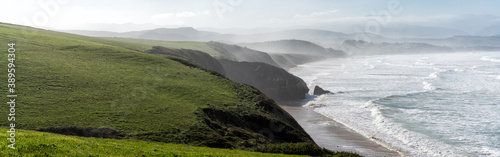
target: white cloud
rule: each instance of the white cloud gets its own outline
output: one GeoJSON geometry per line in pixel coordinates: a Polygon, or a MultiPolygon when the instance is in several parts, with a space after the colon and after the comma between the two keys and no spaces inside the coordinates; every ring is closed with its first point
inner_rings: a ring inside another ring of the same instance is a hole
{"type": "Polygon", "coordinates": [[[314,12],[307,15],[303,15],[299,14],[295,15],[295,18],[307,18],[316,17],[325,16],[337,13],[339,11],[337,10],[329,10],[331,11],[318,12],[314,12]]]}

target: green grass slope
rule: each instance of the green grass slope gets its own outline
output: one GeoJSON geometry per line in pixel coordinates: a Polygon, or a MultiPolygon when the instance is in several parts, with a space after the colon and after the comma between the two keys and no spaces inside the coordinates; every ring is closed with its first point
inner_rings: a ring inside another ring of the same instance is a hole
{"type": "Polygon", "coordinates": [[[212,48],[204,42],[184,41],[169,41],[153,40],[143,39],[123,38],[115,38],[107,37],[105,38],[101,38],[111,41],[124,42],[129,43],[146,45],[155,46],[160,46],[169,48],[180,49],[189,49],[201,51],[207,53],[212,56],[216,57],[224,57],[221,53],[212,48]]]}
{"type": "Polygon", "coordinates": [[[125,42],[110,40],[102,38],[98,38],[80,35],[61,32],[47,30],[21,26],[9,24],[1,23],[0,21],[0,25],[6,27],[18,29],[20,29],[18,33],[24,36],[29,36],[29,34],[36,33],[51,35],[68,38],[93,42],[120,47],[128,49],[142,52],[150,49],[154,46],[150,45],[140,44],[137,43],[125,42]]]}
{"type": "MultiPolygon", "coordinates": [[[[78,126],[107,127],[139,133],[148,130],[164,131],[155,124],[170,125],[182,130],[195,121],[194,117],[186,114],[196,110],[199,104],[222,104],[237,103],[238,99],[234,91],[234,84],[224,79],[208,74],[201,70],[190,68],[173,61],[137,52],[106,45],[39,33],[22,34],[18,28],[0,27],[1,42],[7,50],[6,43],[16,42],[17,55],[16,62],[17,66],[16,73],[19,109],[18,123],[25,128],[74,125],[78,126]],[[174,116],[179,118],[170,118],[174,116]]],[[[2,55],[2,64],[7,66],[6,55],[2,55]]],[[[1,87],[1,91],[7,91],[6,87],[1,87]]],[[[6,74],[1,78],[6,80],[6,74]]]]}
{"type": "MultiPolygon", "coordinates": [[[[155,142],[132,140],[124,140],[93,138],[89,138],[73,136],[69,136],[50,133],[24,130],[17,130],[17,135],[18,141],[16,144],[19,149],[13,150],[4,146],[10,143],[6,140],[2,140],[0,143],[0,156],[85,156],[214,156],[272,156],[291,156],[293,155],[272,154],[234,150],[191,146],[179,144],[171,144],[160,142],[155,142]]],[[[2,134],[9,130],[0,128],[0,138],[3,139],[7,138],[7,134],[2,134]]]]}

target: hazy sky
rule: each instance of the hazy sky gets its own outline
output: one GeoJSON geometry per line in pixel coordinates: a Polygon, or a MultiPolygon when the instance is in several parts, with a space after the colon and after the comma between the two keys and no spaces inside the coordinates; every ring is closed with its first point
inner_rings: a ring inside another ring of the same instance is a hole
{"type": "MultiPolygon", "coordinates": [[[[119,0],[0,0],[2,7],[0,11],[0,22],[12,23],[56,29],[99,29],[98,26],[104,24],[123,24],[128,23],[139,24],[146,28],[158,26],[171,27],[181,26],[227,28],[289,27],[336,23],[362,23],[375,16],[388,15],[392,18],[384,20],[393,23],[406,23],[410,24],[417,23],[425,25],[438,25],[444,21],[455,20],[469,16],[470,18],[485,17],[486,22],[500,22],[500,1],[496,0],[404,0],[278,0],[269,1],[261,0],[119,0]]],[[[124,25],[120,30],[133,29],[134,25],[124,25]]]]}

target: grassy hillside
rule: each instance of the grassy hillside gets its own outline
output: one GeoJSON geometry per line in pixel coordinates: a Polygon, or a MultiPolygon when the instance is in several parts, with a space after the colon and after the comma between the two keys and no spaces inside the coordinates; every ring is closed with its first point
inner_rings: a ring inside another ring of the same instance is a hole
{"type": "Polygon", "coordinates": [[[215,71],[223,75],[225,75],[225,71],[220,62],[219,61],[208,54],[200,51],[188,49],[177,49],[167,48],[159,46],[155,46],[151,49],[144,52],[146,53],[153,54],[158,56],[170,58],[173,57],[181,58],[197,64],[200,66],[210,70],[215,71]]]}
{"type": "MultiPolygon", "coordinates": [[[[240,147],[238,142],[249,141],[253,145],[271,142],[287,142],[281,138],[270,139],[258,132],[270,126],[252,126],[257,122],[248,121],[248,124],[234,124],[230,126],[225,125],[223,117],[212,117],[207,109],[216,109],[230,115],[237,114],[234,118],[256,118],[264,122],[282,126],[287,129],[276,130],[276,134],[293,135],[295,141],[312,141],[294,120],[271,100],[254,88],[234,82],[222,77],[213,75],[205,71],[182,64],[175,61],[152,55],[98,43],[61,37],[40,31],[35,32],[30,30],[24,32],[18,27],[0,25],[0,43],[5,43],[3,49],[7,50],[6,43],[16,43],[16,66],[16,87],[18,96],[19,94],[16,121],[21,128],[35,128],[81,126],[99,128],[110,128],[118,131],[126,137],[159,141],[183,143],[219,147],[240,147]],[[246,135],[239,139],[236,134],[246,135]]],[[[2,54],[0,64],[7,65],[7,56],[2,54]]],[[[0,114],[7,114],[8,108],[2,108],[0,114]]],[[[8,121],[0,121],[0,126],[7,126],[8,121]]],[[[6,80],[7,75],[5,70],[0,78],[6,80]]],[[[0,90],[7,91],[4,85],[0,90]]]]}
{"type": "Polygon", "coordinates": [[[274,61],[270,55],[265,52],[258,51],[254,50],[248,48],[235,45],[232,45],[219,42],[207,42],[206,44],[215,50],[226,56],[225,58],[230,60],[244,62],[242,61],[249,62],[260,62],[275,66],[275,67],[279,67],[279,65],[274,61]]]}
{"type": "MultiPolygon", "coordinates": [[[[3,37],[0,42],[5,43],[15,42],[17,51],[17,86],[19,98],[18,103],[23,105],[19,107],[18,123],[25,128],[75,125],[79,126],[106,127],[138,133],[150,130],[165,131],[150,120],[172,125],[180,129],[188,128],[187,124],[194,123],[195,118],[187,115],[179,115],[179,113],[190,113],[197,109],[197,104],[217,104],[236,103],[238,98],[233,94],[234,88],[229,81],[208,74],[201,70],[193,69],[169,60],[137,52],[106,45],[40,33],[21,34],[19,29],[1,26],[0,33],[3,37]],[[158,113],[159,111],[164,114],[150,114],[146,117],[147,113],[158,113]],[[171,115],[178,115],[179,118],[170,118],[171,115]],[[203,100],[198,98],[213,98],[203,100]]],[[[2,54],[2,64],[6,65],[6,56],[2,54]]],[[[7,91],[5,87],[1,87],[1,91],[7,91]]],[[[6,80],[6,74],[1,77],[6,80]]],[[[1,110],[2,114],[7,110],[1,110]]]]}
{"type": "Polygon", "coordinates": [[[86,36],[80,35],[61,32],[47,30],[28,27],[6,24],[0,22],[0,26],[18,29],[21,31],[16,33],[19,34],[23,35],[23,37],[30,37],[30,35],[28,34],[36,33],[56,36],[69,38],[86,41],[93,42],[120,47],[141,52],[152,48],[154,46],[135,43],[117,41],[104,39],[105,38],[97,38],[86,36]]]}
{"type": "Polygon", "coordinates": [[[105,38],[102,39],[104,39],[112,41],[116,41],[123,42],[140,44],[144,45],[159,46],[170,48],[179,49],[189,49],[201,51],[210,54],[211,56],[218,57],[222,57],[220,53],[207,45],[205,42],[184,41],[169,41],[153,40],[143,39],[123,38],[114,38],[109,37],[105,38]]]}
{"type": "MultiPolygon", "coordinates": [[[[73,136],[69,136],[50,133],[24,130],[18,130],[16,137],[19,139],[16,145],[19,149],[13,150],[4,146],[8,144],[8,140],[2,140],[0,143],[0,156],[44,156],[48,155],[53,156],[215,156],[291,156],[293,155],[274,154],[270,154],[237,150],[222,149],[203,147],[197,147],[179,144],[171,144],[160,142],[153,142],[134,140],[124,140],[93,138],[89,138],[73,136]]],[[[6,139],[7,135],[3,133],[9,130],[0,128],[0,139],[6,139]]]]}

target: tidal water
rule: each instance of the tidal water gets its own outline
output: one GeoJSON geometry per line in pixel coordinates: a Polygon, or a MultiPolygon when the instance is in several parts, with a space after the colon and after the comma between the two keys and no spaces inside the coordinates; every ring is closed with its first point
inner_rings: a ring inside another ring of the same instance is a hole
{"type": "Polygon", "coordinates": [[[316,97],[305,106],[313,108],[317,112],[339,122],[384,146],[410,156],[500,156],[500,52],[467,52],[465,53],[373,56],[358,56],[347,58],[331,59],[299,66],[291,70],[293,74],[305,80],[311,90],[316,85],[335,93],[316,97]]]}

